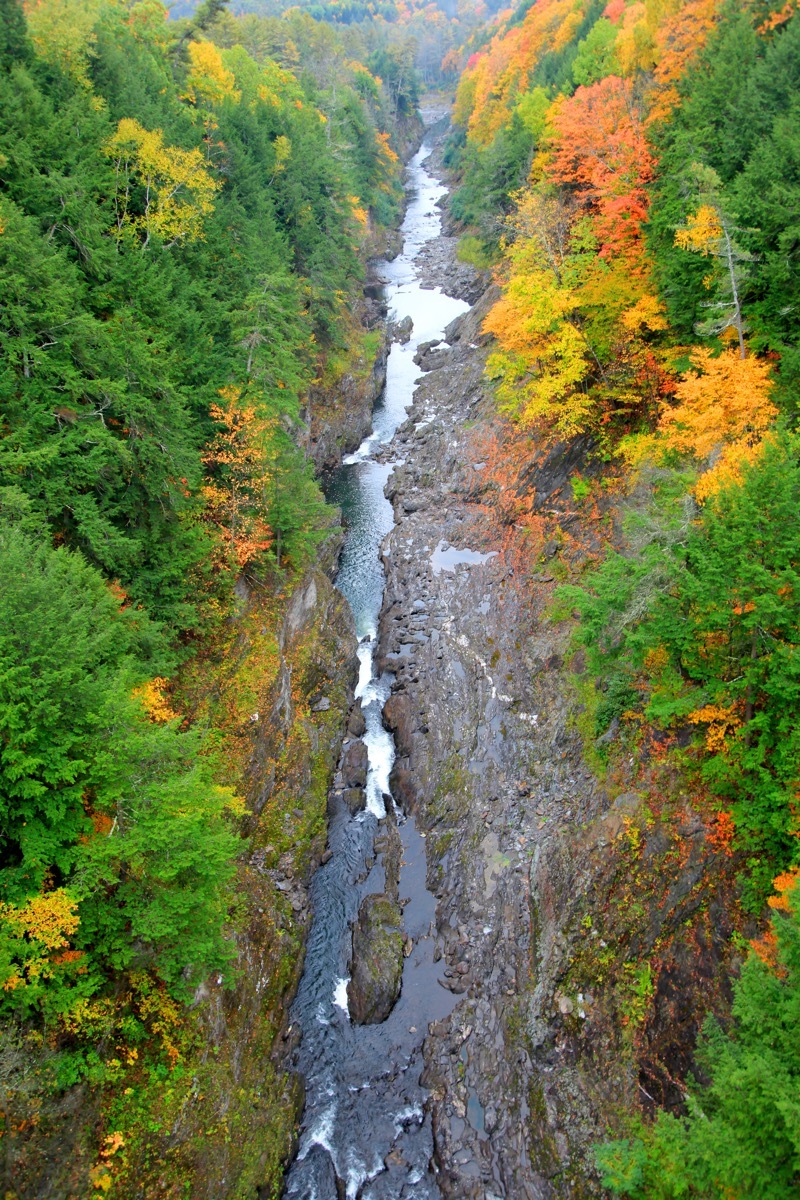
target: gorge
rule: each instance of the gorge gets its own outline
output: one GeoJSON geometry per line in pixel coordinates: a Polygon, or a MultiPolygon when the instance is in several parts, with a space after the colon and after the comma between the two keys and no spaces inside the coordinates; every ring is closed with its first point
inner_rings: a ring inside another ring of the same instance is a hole
{"type": "Polygon", "coordinates": [[[141,0],[0,0],[0,1193],[8,1200],[642,1200],[783,1200],[800,1196],[800,323],[800,17],[797,0],[525,0],[513,10],[474,0],[141,0]]]}

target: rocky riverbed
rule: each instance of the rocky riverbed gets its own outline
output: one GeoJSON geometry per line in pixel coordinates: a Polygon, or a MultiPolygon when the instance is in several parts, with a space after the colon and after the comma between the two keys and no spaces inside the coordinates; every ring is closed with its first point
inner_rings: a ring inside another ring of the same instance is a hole
{"type": "MultiPolygon", "coordinates": [[[[674,1076],[687,1070],[700,1014],[714,989],[724,988],[724,905],[719,902],[720,879],[702,822],[686,805],[676,779],[657,784],[674,790],[670,820],[655,819],[637,787],[647,772],[646,758],[616,759],[614,773],[602,783],[586,762],[576,684],[584,667],[570,649],[571,624],[550,617],[556,578],[580,565],[556,564],[557,541],[538,545],[521,587],[502,540],[502,523],[484,493],[482,450],[497,431],[497,412],[486,386],[484,318],[499,292],[488,279],[455,259],[456,237],[442,236],[424,248],[418,260],[424,287],[440,286],[474,306],[447,327],[441,343],[420,346],[415,360],[423,372],[407,419],[382,453],[397,466],[386,484],[396,523],[381,546],[387,582],[378,635],[379,665],[394,678],[383,716],[396,741],[391,793],[426,834],[428,885],[436,894],[435,956],[446,965],[442,984],[460,999],[449,1016],[431,1024],[424,1045],[423,1085],[429,1090],[437,1177],[442,1194],[456,1200],[538,1200],[599,1194],[593,1149],[619,1116],[645,1104],[680,1100],[674,1076]]],[[[598,511],[580,514],[570,479],[595,469],[581,440],[537,453],[506,485],[526,494],[555,528],[598,550],[598,511]]]]}

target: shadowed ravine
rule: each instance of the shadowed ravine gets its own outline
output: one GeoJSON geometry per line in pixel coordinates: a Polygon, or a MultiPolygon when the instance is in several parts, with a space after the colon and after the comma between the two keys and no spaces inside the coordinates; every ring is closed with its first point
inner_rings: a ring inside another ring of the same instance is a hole
{"type": "Polygon", "coordinates": [[[374,863],[373,843],[385,813],[394,745],[382,724],[381,711],[389,693],[389,679],[375,675],[375,642],[384,586],[379,546],[393,524],[392,508],[382,493],[392,466],[376,462],[372,455],[388,442],[407,414],[419,370],[412,360],[420,343],[441,337],[446,325],[468,307],[466,303],[420,285],[414,263],[420,248],[440,234],[440,216],[435,204],[445,190],[422,166],[431,149],[425,143],[409,165],[409,205],[403,226],[404,250],[398,258],[381,266],[390,313],[396,321],[411,316],[414,331],[407,345],[393,344],[388,360],[386,392],[375,411],[373,432],[345,463],[332,482],[328,498],[342,505],[348,530],[337,583],[351,605],[359,639],[360,675],[357,692],[365,712],[369,766],[366,810],[353,817],[340,796],[331,799],[329,843],[333,858],[316,873],[311,894],[314,913],[304,970],[292,1016],[303,1032],[294,1064],[307,1088],[298,1156],[288,1172],[285,1196],[302,1200],[336,1200],[343,1185],[348,1200],[411,1197],[419,1200],[440,1195],[431,1166],[432,1136],[421,1085],[422,1047],[428,1024],[451,1011],[456,998],[438,984],[443,964],[434,964],[431,931],[436,901],[426,889],[425,844],[411,816],[397,812],[403,849],[399,891],[404,906],[404,931],[414,945],[404,964],[401,995],[385,1023],[355,1026],[348,1016],[346,988],[352,925],[363,895],[383,890],[384,872],[380,855],[374,863]]]}

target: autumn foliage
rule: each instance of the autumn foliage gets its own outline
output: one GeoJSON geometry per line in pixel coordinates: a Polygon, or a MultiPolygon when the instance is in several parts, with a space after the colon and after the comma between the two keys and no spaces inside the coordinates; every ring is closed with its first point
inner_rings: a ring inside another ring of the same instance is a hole
{"type": "Polygon", "coordinates": [[[665,408],[658,425],[666,444],[709,464],[711,468],[702,475],[697,488],[698,498],[704,499],[718,491],[721,486],[740,477],[742,463],[754,461],[757,446],[779,412],[771,398],[772,386],[770,364],[754,358],[741,359],[735,351],[724,351],[716,357],[706,348],[698,348],[693,355],[693,370],[685,374],[675,388],[675,405],[665,408]]]}
{"type": "Polygon", "coordinates": [[[635,270],[641,258],[641,224],[646,218],[649,205],[647,186],[653,176],[653,158],[645,136],[641,99],[637,99],[631,80],[610,76],[589,87],[581,87],[570,97],[557,104],[551,118],[554,134],[546,173],[555,183],[571,185],[593,215],[592,230],[599,243],[599,256],[606,258],[625,255],[635,270]]]}
{"type": "Polygon", "coordinates": [[[679,101],[678,87],[724,19],[716,0],[690,0],[679,5],[611,3],[599,19],[581,2],[538,0],[520,21],[502,22],[487,47],[466,64],[454,115],[467,132],[462,160],[471,164],[455,211],[479,213],[481,171],[517,169],[520,187],[505,194],[510,209],[495,254],[503,294],[484,325],[497,341],[487,367],[502,408],[551,437],[593,431],[607,448],[620,442],[628,461],[640,460],[644,442],[630,455],[631,435],[654,434],[649,451],[678,450],[710,470],[695,492],[703,500],[756,458],[758,444],[778,412],[772,396],[774,360],[756,357],[737,369],[727,339],[738,337],[740,358],[746,359],[748,283],[755,260],[714,165],[698,160],[686,163],[686,202],[680,221],[671,226],[675,248],[706,263],[696,335],[713,342],[693,352],[693,370],[676,370],[675,341],[647,234],[659,171],[659,136],[679,101]]]}

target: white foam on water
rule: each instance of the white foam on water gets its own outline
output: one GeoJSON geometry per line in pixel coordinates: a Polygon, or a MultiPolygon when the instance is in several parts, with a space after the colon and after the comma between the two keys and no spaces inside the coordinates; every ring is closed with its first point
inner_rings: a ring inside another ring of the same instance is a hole
{"type": "Polygon", "coordinates": [[[394,760],[394,746],[390,734],[384,729],[380,713],[389,693],[389,688],[374,675],[374,658],[375,642],[364,640],[358,645],[359,674],[355,697],[360,700],[366,723],[366,730],[362,740],[367,747],[368,759],[368,769],[366,791],[366,811],[381,819],[385,817],[386,811],[383,795],[389,791],[389,778],[394,760]]]}
{"type": "Polygon", "coordinates": [[[337,1107],[335,1103],[322,1113],[315,1124],[306,1133],[302,1140],[301,1146],[297,1156],[299,1161],[303,1160],[315,1145],[319,1145],[334,1157],[331,1139],[334,1131],[337,1111],[337,1107]]]}
{"type": "Polygon", "coordinates": [[[369,761],[366,794],[366,809],[380,819],[386,816],[386,810],[383,795],[389,792],[389,779],[394,760],[394,746],[390,735],[378,722],[368,722],[373,728],[368,727],[363,739],[367,747],[369,761]]]}
{"type": "Polygon", "coordinates": [[[346,1194],[347,1200],[356,1200],[363,1184],[377,1177],[385,1168],[383,1161],[379,1157],[373,1158],[372,1165],[368,1166],[364,1163],[356,1159],[353,1153],[349,1151],[346,1169],[346,1194]]]}
{"type": "Polygon", "coordinates": [[[343,465],[355,465],[366,460],[370,456],[375,442],[374,436],[371,433],[354,452],[343,457],[342,462],[343,465]]]}
{"type": "Polygon", "coordinates": [[[399,1135],[402,1130],[412,1122],[417,1124],[421,1124],[424,1118],[423,1108],[418,1104],[406,1106],[397,1113],[394,1118],[394,1122],[395,1136],[399,1135]]]}
{"type": "Polygon", "coordinates": [[[370,641],[363,641],[358,645],[357,654],[359,665],[359,672],[355,695],[356,699],[363,699],[373,677],[373,656],[374,642],[370,641]]]}
{"type": "Polygon", "coordinates": [[[347,987],[350,980],[349,976],[338,978],[335,984],[333,995],[333,1004],[345,1012],[349,1019],[349,1007],[348,1002],[347,987]]]}

